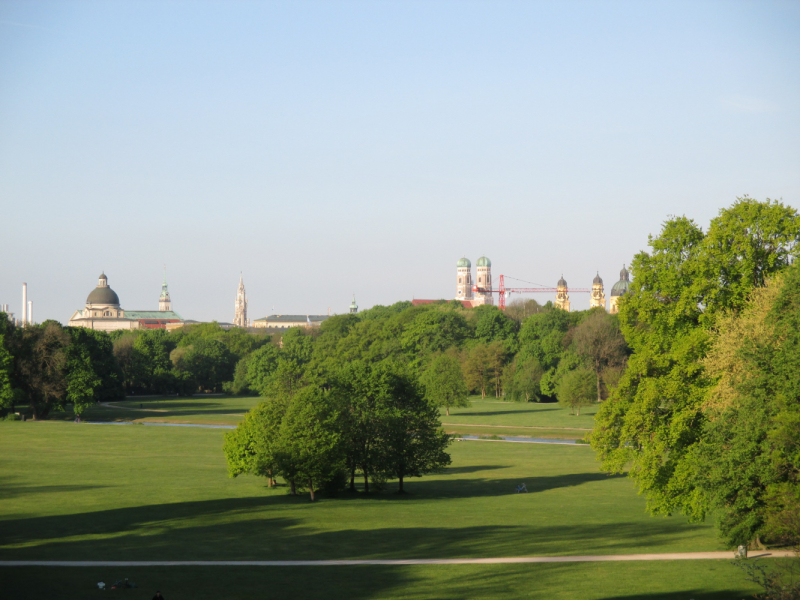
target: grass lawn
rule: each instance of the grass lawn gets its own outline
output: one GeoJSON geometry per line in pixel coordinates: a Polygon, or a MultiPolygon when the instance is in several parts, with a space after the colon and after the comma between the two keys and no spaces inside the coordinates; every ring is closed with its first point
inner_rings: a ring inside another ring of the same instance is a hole
{"type": "MultiPolygon", "coordinates": [[[[570,415],[570,411],[556,403],[527,403],[505,402],[488,396],[484,401],[478,396],[472,396],[469,407],[451,409],[450,417],[442,410],[442,422],[446,424],[491,425],[508,426],[518,428],[531,427],[557,429],[562,428],[592,429],[594,425],[594,417],[599,405],[594,405],[582,408],[580,416],[570,415]]],[[[529,434],[536,437],[540,433],[533,431],[529,434]]],[[[579,433],[578,438],[584,433],[579,433]]]]}
{"type": "MultiPolygon", "coordinates": [[[[225,425],[237,425],[242,419],[244,414],[263,399],[256,397],[226,396],[208,396],[198,395],[189,398],[181,397],[146,397],[135,399],[129,398],[125,400],[111,402],[109,406],[94,406],[84,413],[83,419],[89,421],[161,422],[225,425]]],[[[75,417],[70,410],[53,414],[52,419],[71,420],[75,417]]]]}
{"type": "MultiPolygon", "coordinates": [[[[722,549],[711,525],[690,525],[682,518],[649,518],[629,479],[599,474],[592,451],[586,446],[559,446],[457,441],[452,446],[453,465],[444,473],[407,481],[408,496],[395,496],[391,482],[385,493],[324,499],[312,504],[307,497],[288,497],[285,487],[269,490],[261,478],[227,478],[220,430],[77,424],[66,422],[0,422],[0,455],[16,457],[0,467],[0,560],[191,560],[480,557],[703,551],[722,549]],[[518,482],[526,482],[530,494],[513,494],[518,482]]],[[[150,598],[157,586],[167,598],[275,597],[398,598],[741,598],[749,588],[728,561],[529,565],[270,568],[152,568],[20,569],[0,568],[0,588],[14,591],[9,597],[85,598],[103,594],[91,588],[96,581],[127,577],[145,587],[112,593],[129,598],[150,598]]]]}
{"type": "Polygon", "coordinates": [[[280,599],[331,599],[354,600],[403,599],[408,600],[455,599],[618,600],[737,600],[758,591],[741,578],[738,570],[726,561],[687,561],[506,565],[358,566],[332,567],[222,567],[52,568],[30,567],[9,569],[0,568],[0,583],[11,599],[35,599],[52,598],[61,600],[112,599],[149,600],[159,589],[167,600],[280,599]],[[99,591],[95,585],[99,580],[110,584],[126,577],[137,584],[137,589],[99,591]]]}

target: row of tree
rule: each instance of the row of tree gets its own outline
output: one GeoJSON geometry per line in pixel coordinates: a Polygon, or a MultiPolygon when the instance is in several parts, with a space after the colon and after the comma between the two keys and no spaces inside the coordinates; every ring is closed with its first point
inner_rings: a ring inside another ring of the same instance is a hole
{"type": "Polygon", "coordinates": [[[680,511],[698,520],[715,513],[720,532],[729,544],[800,544],[800,262],[800,217],[795,209],[774,201],[759,202],[746,197],[719,213],[706,232],[685,216],[667,220],[658,236],[650,239],[651,251],[638,253],[632,264],[633,281],[630,293],[619,302],[622,333],[633,353],[609,400],[599,409],[591,442],[608,472],[629,472],[647,496],[649,510],[658,515],[680,511]]]}
{"type": "Polygon", "coordinates": [[[317,372],[333,360],[377,362],[390,358],[406,365],[418,376],[424,376],[427,387],[437,387],[436,397],[446,409],[464,405],[469,394],[504,396],[519,401],[550,401],[558,398],[574,409],[604,398],[625,364],[627,349],[616,318],[599,309],[570,313],[530,300],[513,304],[505,314],[491,305],[466,310],[456,301],[414,307],[407,302],[329,318],[319,329],[294,328],[278,335],[256,334],[237,328],[225,331],[215,323],[188,326],[173,332],[157,329],[107,333],[62,327],[54,321],[18,329],[2,318],[0,370],[0,409],[23,403],[30,405],[33,418],[45,418],[51,410],[72,403],[77,415],[93,402],[113,399],[128,394],[191,394],[202,391],[268,395],[293,391],[305,366],[317,372]]]}
{"type": "Polygon", "coordinates": [[[246,473],[267,477],[271,487],[278,475],[288,482],[292,495],[300,489],[307,489],[313,502],[316,489],[334,493],[348,487],[354,492],[356,474],[363,477],[365,492],[382,487],[387,479],[398,479],[398,493],[404,493],[404,480],[441,469],[451,462],[446,450],[450,438],[440,428],[438,406],[426,397],[413,371],[406,365],[390,359],[374,363],[360,361],[330,363],[326,372],[314,372],[301,367],[294,389],[277,390],[247,414],[243,422],[226,436],[224,448],[231,477],[246,473]]]}

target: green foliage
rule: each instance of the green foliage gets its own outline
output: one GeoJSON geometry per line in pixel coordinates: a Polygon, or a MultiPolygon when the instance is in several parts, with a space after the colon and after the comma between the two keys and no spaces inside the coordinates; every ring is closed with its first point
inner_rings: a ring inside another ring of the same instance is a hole
{"type": "Polygon", "coordinates": [[[463,407],[469,405],[468,397],[469,391],[458,359],[451,355],[441,354],[434,358],[421,377],[421,382],[424,386],[427,399],[436,405],[445,407],[447,416],[451,407],[463,407]]]}
{"type": "Polygon", "coordinates": [[[170,355],[171,360],[177,371],[186,373],[198,385],[205,390],[216,391],[221,391],[224,382],[232,380],[236,363],[236,357],[224,343],[212,338],[202,338],[195,341],[192,345],[178,347],[170,355]]]}
{"type": "Polygon", "coordinates": [[[70,337],[56,321],[46,321],[40,325],[28,326],[18,329],[10,345],[14,359],[14,380],[29,405],[36,420],[46,419],[52,409],[63,409],[66,403],[67,383],[66,371],[67,365],[67,349],[70,343],[70,337]]]}
{"type": "Polygon", "coordinates": [[[469,335],[470,329],[461,311],[451,310],[423,310],[415,314],[412,321],[405,326],[400,336],[400,343],[403,350],[414,364],[419,364],[424,356],[439,352],[443,352],[449,348],[460,347],[469,335]]]}
{"type": "Polygon", "coordinates": [[[579,368],[570,371],[563,376],[558,384],[557,395],[559,403],[570,408],[571,414],[575,414],[580,415],[580,407],[591,405],[596,399],[595,376],[591,370],[584,368],[579,368]]]}
{"type": "MultiPolygon", "coordinates": [[[[630,266],[634,277],[630,292],[621,299],[619,316],[622,332],[632,352],[626,370],[610,400],[602,404],[591,441],[605,469],[616,473],[628,469],[648,498],[648,507],[653,513],[668,514],[677,509],[699,518],[708,511],[708,494],[699,488],[695,474],[697,447],[704,435],[711,435],[713,427],[703,434],[707,419],[703,406],[716,381],[706,370],[703,362],[711,345],[711,335],[720,317],[742,309],[751,291],[786,266],[799,249],[800,219],[795,210],[770,200],[760,203],[745,197],[713,219],[707,235],[692,221],[682,216],[666,221],[659,236],[650,239],[651,253],[640,252],[630,266]]],[[[744,454],[753,453],[759,444],[757,432],[768,417],[754,406],[748,415],[753,422],[740,430],[744,454]]],[[[752,530],[753,522],[742,530],[752,530]]]]}
{"type": "Polygon", "coordinates": [[[532,357],[525,359],[517,358],[509,365],[504,373],[505,382],[504,387],[507,398],[517,402],[538,402],[542,400],[541,380],[544,374],[544,370],[536,359],[532,357]]]}
{"type": "Polygon", "coordinates": [[[619,369],[625,364],[627,353],[627,346],[619,328],[619,323],[616,316],[607,314],[603,308],[591,309],[589,315],[572,331],[572,344],[576,352],[583,360],[585,365],[592,369],[596,378],[596,398],[598,402],[603,399],[602,390],[603,375],[609,369],[619,369]]]}
{"type": "Polygon", "coordinates": [[[800,263],[796,263],[781,277],[777,277],[764,289],[752,295],[751,300],[743,311],[723,321],[715,337],[707,364],[710,374],[720,378],[716,388],[709,394],[704,413],[707,417],[701,438],[691,454],[697,493],[692,506],[695,516],[702,518],[709,511],[715,511],[720,531],[729,545],[746,544],[759,537],[778,544],[800,546],[800,390],[800,263]],[[740,337],[742,322],[753,324],[747,337],[740,337]],[[718,360],[721,354],[728,354],[733,342],[734,352],[728,361],[718,360]]]}
{"type": "MultiPolygon", "coordinates": [[[[0,410],[6,410],[12,407],[14,397],[14,393],[12,385],[13,365],[13,358],[11,354],[5,347],[5,336],[0,333],[0,410]]],[[[0,313],[0,320],[7,319],[5,313],[0,313]]]]}

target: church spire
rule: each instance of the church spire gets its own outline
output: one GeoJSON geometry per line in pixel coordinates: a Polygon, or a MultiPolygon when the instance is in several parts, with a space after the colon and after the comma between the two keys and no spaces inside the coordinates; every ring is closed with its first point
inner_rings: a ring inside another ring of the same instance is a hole
{"type": "Polygon", "coordinates": [[[240,278],[235,305],[235,314],[233,322],[234,325],[240,327],[249,327],[249,322],[247,316],[247,299],[241,271],[240,273],[240,278]]]}
{"type": "Polygon", "coordinates": [[[171,311],[171,302],[167,284],[166,275],[166,267],[164,264],[164,277],[162,285],[161,294],[159,300],[159,311],[171,311]]]}

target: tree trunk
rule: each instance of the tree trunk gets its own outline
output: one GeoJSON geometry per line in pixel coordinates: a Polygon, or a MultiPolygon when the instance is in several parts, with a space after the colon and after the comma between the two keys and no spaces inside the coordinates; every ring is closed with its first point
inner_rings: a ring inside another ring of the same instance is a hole
{"type": "Polygon", "coordinates": [[[597,391],[597,401],[600,402],[602,401],[601,394],[601,383],[600,368],[599,361],[596,361],[596,369],[597,391]]]}
{"type": "Polygon", "coordinates": [[[404,478],[401,474],[399,477],[399,485],[398,494],[403,494],[404,492],[405,494],[403,485],[404,483],[404,478]]]}
{"type": "Polygon", "coordinates": [[[296,492],[296,488],[295,483],[292,479],[289,483],[290,483],[290,494],[293,495],[297,495],[296,492]]]}
{"type": "Polygon", "coordinates": [[[313,480],[310,477],[308,480],[310,498],[313,503],[315,500],[315,495],[313,485],[313,480]]]}
{"type": "Polygon", "coordinates": [[[446,415],[449,416],[450,416],[449,410],[449,406],[447,406],[446,409],[446,415]]]}
{"type": "Polygon", "coordinates": [[[365,492],[368,493],[369,493],[369,483],[368,474],[365,470],[364,475],[364,480],[365,492]]]}
{"type": "Polygon", "coordinates": [[[577,412],[576,416],[580,416],[580,405],[579,405],[575,408],[577,408],[577,412]]]}
{"type": "Polygon", "coordinates": [[[354,465],[351,469],[350,476],[350,490],[351,492],[355,492],[355,467],[354,465]]]}

